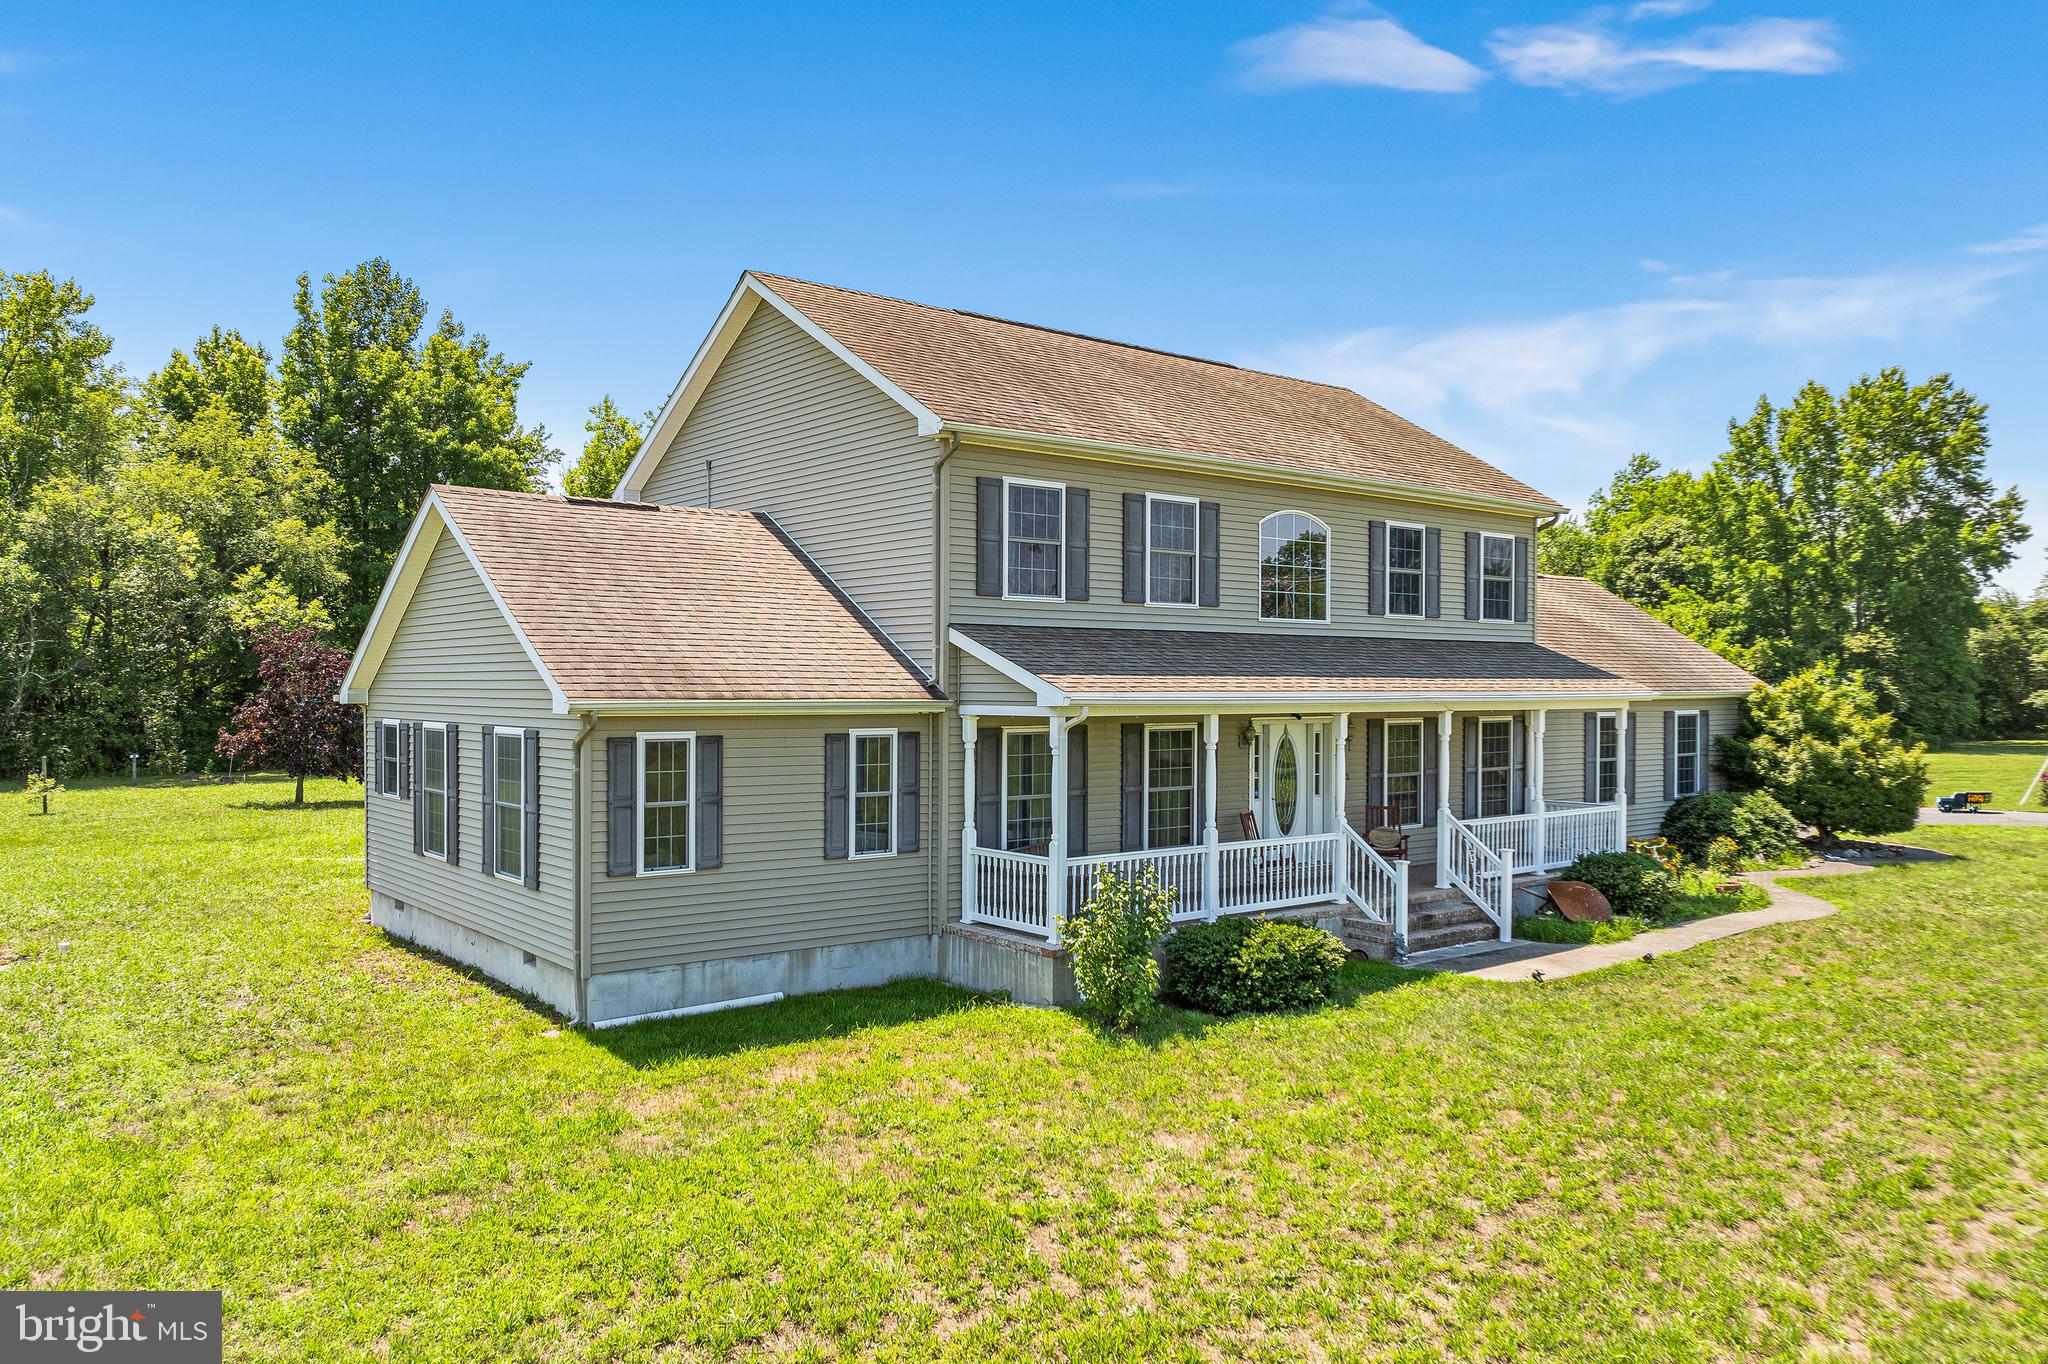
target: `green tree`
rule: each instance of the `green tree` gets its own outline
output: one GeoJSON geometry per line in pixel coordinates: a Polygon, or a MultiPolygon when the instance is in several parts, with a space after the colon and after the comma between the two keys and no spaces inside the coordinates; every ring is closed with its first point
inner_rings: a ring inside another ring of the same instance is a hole
{"type": "Polygon", "coordinates": [[[330,482],[327,510],[343,539],[347,584],[337,622],[346,637],[362,629],[420,499],[434,482],[537,491],[554,455],[544,428],[521,426],[517,411],[518,389],[528,367],[491,350],[485,337],[469,335],[445,310],[433,330],[425,332],[426,306],[417,287],[380,258],[322,280],[317,294],[308,276],[300,276],[295,302],[296,322],[285,340],[280,371],[281,428],[292,443],[311,454],[330,482]]]}
{"type": "Polygon", "coordinates": [[[621,411],[608,394],[590,409],[584,425],[587,436],[581,455],[564,475],[563,490],[571,497],[612,498],[619,480],[658,414],[649,411],[637,422],[621,411]]]}
{"type": "Polygon", "coordinates": [[[1772,794],[1798,820],[1815,828],[1826,843],[1845,830],[1877,835],[1912,829],[1928,783],[1923,746],[1905,744],[1893,736],[1893,718],[1880,710],[1875,696],[1856,675],[1844,677],[1823,663],[1801,671],[1777,686],[1758,686],[1748,698],[1737,734],[1720,741],[1720,765],[1737,783],[1772,794]]]}
{"type": "Polygon", "coordinates": [[[1978,727],[1981,734],[1994,737],[2033,733],[2048,728],[2048,582],[2031,599],[2023,600],[2011,592],[1995,592],[1982,602],[1983,624],[1970,635],[1970,648],[1977,676],[1978,727]]]}
{"type": "Polygon", "coordinates": [[[0,272],[0,511],[22,507],[42,479],[67,473],[95,477],[119,456],[126,385],[118,369],[107,362],[111,340],[85,317],[95,301],[71,280],[57,281],[46,272],[15,274],[0,272]]]}
{"type": "Polygon", "coordinates": [[[167,362],[144,386],[144,398],[159,415],[172,422],[189,422],[209,407],[219,406],[231,414],[236,428],[245,434],[270,426],[275,417],[276,385],[269,352],[263,346],[246,342],[238,331],[217,326],[196,341],[189,356],[175,348],[167,362]]]}

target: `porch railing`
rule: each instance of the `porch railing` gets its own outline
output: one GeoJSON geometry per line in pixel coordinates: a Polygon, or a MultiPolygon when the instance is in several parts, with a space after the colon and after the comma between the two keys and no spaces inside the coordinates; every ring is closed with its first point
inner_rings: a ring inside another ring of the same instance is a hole
{"type": "Polygon", "coordinates": [[[1340,834],[1321,834],[1226,843],[1219,846],[1219,909],[1226,912],[1246,912],[1333,901],[1338,898],[1339,850],[1340,834]]]}
{"type": "Polygon", "coordinates": [[[1177,922],[1204,917],[1208,913],[1204,896],[1206,851],[1201,845],[1079,857],[1068,861],[1066,906],[1071,914],[1091,899],[1099,874],[1106,869],[1121,877],[1135,877],[1148,865],[1155,871],[1160,887],[1174,891],[1172,919],[1177,922]]]}
{"type": "Polygon", "coordinates": [[[1441,814],[1438,855],[1444,876],[1485,912],[1497,927],[1502,941],[1511,939],[1512,869],[1507,857],[1483,840],[1473,826],[1444,810],[1441,814]]]}
{"type": "Polygon", "coordinates": [[[1405,860],[1390,862],[1378,853],[1346,821],[1341,828],[1345,873],[1344,884],[1346,897],[1363,917],[1392,928],[1398,941],[1405,945],[1407,933],[1407,897],[1409,863],[1405,860]]]}
{"type": "Polygon", "coordinates": [[[1458,821],[1474,836],[1505,860],[1514,874],[1532,874],[1565,866],[1587,852],[1625,850],[1624,808],[1618,803],[1596,805],[1574,804],[1537,813],[1486,817],[1458,821]]]}
{"type": "Polygon", "coordinates": [[[972,896],[968,906],[971,919],[1048,938],[1054,937],[1046,892],[1049,858],[1039,855],[977,847],[968,850],[969,876],[972,896]]]}

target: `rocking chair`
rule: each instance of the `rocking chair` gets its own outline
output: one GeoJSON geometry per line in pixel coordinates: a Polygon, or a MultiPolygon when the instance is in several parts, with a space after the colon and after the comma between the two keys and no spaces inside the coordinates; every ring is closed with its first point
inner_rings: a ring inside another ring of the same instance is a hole
{"type": "Polygon", "coordinates": [[[1360,835],[1372,850],[1389,861],[1409,859],[1409,834],[1399,825],[1397,807],[1385,804],[1368,804],[1363,807],[1364,828],[1360,835]]]}

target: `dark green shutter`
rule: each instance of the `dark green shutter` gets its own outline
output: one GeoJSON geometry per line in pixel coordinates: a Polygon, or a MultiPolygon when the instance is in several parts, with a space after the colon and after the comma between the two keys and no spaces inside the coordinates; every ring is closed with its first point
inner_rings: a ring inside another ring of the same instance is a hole
{"type": "Polygon", "coordinates": [[[1525,756],[1526,728],[1523,718],[1519,715],[1511,718],[1509,790],[1509,813],[1520,814],[1525,812],[1526,806],[1524,789],[1525,781],[1525,756]]]}
{"type": "Polygon", "coordinates": [[[1144,807],[1144,733],[1142,724],[1122,724],[1121,729],[1121,792],[1120,825],[1121,851],[1142,850],[1145,846],[1144,807]]]}
{"type": "Polygon", "coordinates": [[[1439,769],[1439,720],[1434,716],[1428,716],[1423,721],[1422,784],[1422,821],[1433,824],[1440,803],[1439,782],[1443,779],[1439,769]]]}
{"type": "Polygon", "coordinates": [[[1663,712],[1664,728],[1664,774],[1663,797],[1667,802],[1676,798],[1677,762],[1676,732],[1676,711],[1667,710],[1663,712]]]}
{"type": "Polygon", "coordinates": [[[1386,521],[1378,519],[1369,520],[1368,557],[1368,614],[1383,617],[1388,610],[1388,568],[1389,540],[1386,521]]]}
{"type": "Polygon", "coordinates": [[[1087,788],[1088,754],[1087,725],[1074,726],[1065,737],[1068,745],[1067,822],[1067,855],[1084,856],[1087,850],[1087,788]]]}
{"type": "Polygon", "coordinates": [[[824,856],[829,859],[845,859],[849,854],[850,757],[848,733],[835,732],[824,735],[824,856]]]}
{"type": "Polygon", "coordinates": [[[480,862],[482,874],[490,878],[496,874],[497,821],[496,814],[497,805],[495,775],[495,728],[486,724],[480,730],[482,780],[480,802],[481,817],[480,862]]]}
{"type": "Polygon", "coordinates": [[[1465,532],[1465,604],[1464,617],[1468,620],[1481,620],[1482,593],[1481,588],[1482,555],[1481,550],[1481,535],[1477,532],[1465,532]]]}
{"type": "Polygon", "coordinates": [[[1527,622],[1530,618],[1531,580],[1530,559],[1531,543],[1529,537],[1516,537],[1514,543],[1514,619],[1518,622],[1527,622]]]}
{"type": "Polygon", "coordinates": [[[525,885],[532,890],[539,887],[540,809],[539,731],[529,728],[524,731],[522,771],[522,794],[524,814],[524,849],[523,868],[525,885]]]}
{"type": "Polygon", "coordinates": [[[446,726],[444,768],[447,783],[446,810],[447,827],[446,842],[447,861],[450,866],[460,866],[460,839],[461,817],[460,794],[460,758],[459,727],[452,723],[446,726]]]}
{"type": "Polygon", "coordinates": [[[1217,607],[1220,603],[1220,503],[1202,500],[1198,505],[1199,583],[1198,603],[1202,607],[1217,607]]]}
{"type": "Polygon", "coordinates": [[[1441,545],[1442,537],[1440,528],[1432,526],[1425,528],[1425,616],[1432,619],[1441,618],[1441,545]]]}
{"type": "Polygon", "coordinates": [[[1625,792],[1634,800],[1639,780],[1637,776],[1637,738],[1639,727],[1638,715],[1632,711],[1617,720],[1617,726],[1626,723],[1625,743],[1626,767],[1618,782],[1617,799],[1625,792]]]}
{"type": "Polygon", "coordinates": [[[1584,799],[1591,804],[1600,801],[1599,778],[1599,759],[1600,717],[1598,712],[1588,712],[1584,718],[1585,748],[1584,773],[1584,799]]]}
{"type": "Polygon", "coordinates": [[[723,805],[722,760],[722,736],[700,736],[695,740],[696,778],[697,784],[693,799],[695,831],[694,867],[698,870],[714,869],[722,865],[723,805]]]}
{"type": "Polygon", "coordinates": [[[607,874],[616,878],[637,875],[637,851],[638,831],[636,827],[637,795],[637,742],[635,736],[609,737],[606,742],[607,768],[606,820],[607,874]]]}
{"type": "Polygon", "coordinates": [[[1463,724],[1462,764],[1463,770],[1463,810],[1461,818],[1468,819],[1477,817],[1480,806],[1479,757],[1479,721],[1475,718],[1467,717],[1463,724]]]}
{"type": "Polygon", "coordinates": [[[920,851],[922,822],[921,801],[921,735],[914,731],[898,733],[896,758],[897,806],[896,850],[901,854],[920,851]]]}
{"type": "Polygon", "coordinates": [[[1065,527],[1065,599],[1072,601],[1086,601],[1089,597],[1089,553],[1090,547],[1089,492],[1082,488],[1068,487],[1065,491],[1064,523],[1065,527]]]}
{"type": "Polygon", "coordinates": [[[1365,737],[1368,804],[1384,806],[1387,802],[1385,778],[1386,720],[1377,718],[1367,720],[1365,737]]]}
{"type": "Polygon", "coordinates": [[[1003,484],[1000,478],[981,477],[976,479],[976,559],[975,594],[982,596],[1001,596],[1003,592],[1003,484]]]}
{"type": "Polygon", "coordinates": [[[423,775],[424,756],[420,722],[414,721],[407,725],[410,764],[409,785],[413,796],[412,809],[413,852],[423,855],[425,848],[425,823],[427,802],[425,798],[423,775]]]}
{"type": "Polygon", "coordinates": [[[1122,599],[1125,603],[1142,604],[1147,600],[1146,567],[1146,502],[1143,494],[1127,493],[1123,495],[1122,599]]]}
{"type": "Polygon", "coordinates": [[[1005,806],[1002,785],[1004,732],[1000,730],[982,731],[976,749],[976,817],[978,846],[999,850],[1006,846],[1006,832],[1003,827],[1005,806]]]}

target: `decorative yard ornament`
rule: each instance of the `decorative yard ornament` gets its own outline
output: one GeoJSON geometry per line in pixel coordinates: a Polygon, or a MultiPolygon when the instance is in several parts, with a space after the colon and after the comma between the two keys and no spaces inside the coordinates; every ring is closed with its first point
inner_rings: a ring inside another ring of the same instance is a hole
{"type": "Polygon", "coordinates": [[[1573,880],[1555,880],[1547,883],[1546,889],[1551,899],[1565,919],[1574,922],[1605,922],[1613,919],[1612,905],[1602,892],[1588,882],[1573,880]]]}

